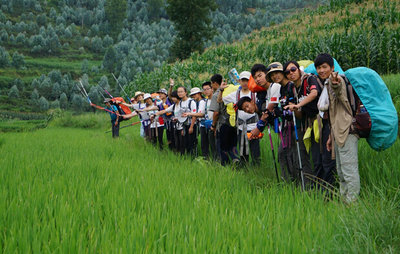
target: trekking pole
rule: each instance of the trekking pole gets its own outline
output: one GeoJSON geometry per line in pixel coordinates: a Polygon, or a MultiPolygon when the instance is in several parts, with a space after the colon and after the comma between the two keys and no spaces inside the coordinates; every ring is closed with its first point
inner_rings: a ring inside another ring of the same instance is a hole
{"type": "Polygon", "coordinates": [[[274,151],[273,143],[270,129],[270,125],[268,123],[268,131],[270,142],[272,154],[274,162],[274,164],[277,180],[279,183],[279,178],[277,168],[275,156],[274,151]]]}
{"type": "Polygon", "coordinates": [[[110,97],[110,98],[114,98],[113,97],[106,89],[99,85],[110,97]]]}
{"type": "Polygon", "coordinates": [[[80,85],[81,85],[82,89],[81,91],[84,96],[85,97],[86,97],[90,105],[92,103],[88,95],[88,94],[85,89],[81,81],[79,81],[80,85]]]}
{"type": "Polygon", "coordinates": [[[115,80],[123,92],[130,103],[131,105],[132,103],[128,95],[124,89],[121,85],[118,80],[112,72],[112,75],[115,80]]]}
{"type": "Polygon", "coordinates": [[[299,144],[298,133],[297,128],[295,115],[294,111],[292,111],[294,126],[296,141],[298,155],[300,171],[301,178],[302,184],[302,188],[303,192],[305,190],[304,175],[303,169],[302,166],[300,151],[299,144]]]}
{"type": "MultiPolygon", "coordinates": [[[[130,127],[140,123],[142,122],[140,121],[132,123],[131,124],[120,127],[120,129],[130,127]]],[[[111,130],[107,131],[104,133],[108,133],[113,131],[111,130]]]]}

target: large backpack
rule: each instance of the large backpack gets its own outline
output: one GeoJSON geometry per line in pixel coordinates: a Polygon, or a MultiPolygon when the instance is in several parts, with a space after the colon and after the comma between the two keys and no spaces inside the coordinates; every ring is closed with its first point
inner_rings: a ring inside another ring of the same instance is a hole
{"type": "Polygon", "coordinates": [[[125,100],[121,97],[115,97],[111,99],[114,105],[116,105],[120,114],[123,115],[131,114],[132,113],[129,107],[126,106],[121,103],[125,103],[125,100]],[[118,105],[117,102],[120,102],[118,105]]]}
{"type": "Polygon", "coordinates": [[[396,140],[398,132],[398,116],[390,94],[384,82],[379,75],[374,70],[364,67],[358,67],[347,70],[345,74],[356,94],[370,115],[371,121],[371,129],[367,141],[371,148],[378,151],[384,150],[390,147],[396,140]]]}

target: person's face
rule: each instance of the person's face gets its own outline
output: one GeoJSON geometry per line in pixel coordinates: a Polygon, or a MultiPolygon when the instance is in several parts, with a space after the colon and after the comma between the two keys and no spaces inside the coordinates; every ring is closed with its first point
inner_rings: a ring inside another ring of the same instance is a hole
{"type": "Polygon", "coordinates": [[[204,86],[203,87],[203,91],[205,96],[209,97],[211,96],[213,91],[211,86],[207,85],[206,85],[204,86]]]}
{"type": "Polygon", "coordinates": [[[212,88],[214,91],[218,89],[220,85],[216,82],[212,82],[211,84],[212,88]]]}
{"type": "Polygon", "coordinates": [[[286,75],[286,76],[290,81],[294,82],[300,79],[301,78],[301,74],[299,69],[292,63],[290,63],[287,67],[285,71],[286,75]]]}
{"type": "Polygon", "coordinates": [[[147,98],[145,101],[146,104],[148,105],[152,104],[152,98],[147,98]]]}
{"type": "Polygon", "coordinates": [[[104,104],[108,107],[111,107],[111,104],[108,102],[104,104]]]}
{"type": "Polygon", "coordinates": [[[160,93],[159,96],[161,100],[163,100],[167,97],[166,94],[162,93],[160,93]]]}
{"type": "Polygon", "coordinates": [[[179,102],[179,101],[176,97],[172,97],[172,100],[174,104],[180,103],[179,102]]]}
{"type": "Polygon", "coordinates": [[[334,70],[334,67],[329,66],[329,64],[325,63],[324,63],[316,68],[318,75],[320,78],[325,80],[325,79],[329,78],[329,77],[334,70]]]}
{"type": "Polygon", "coordinates": [[[143,95],[139,95],[136,97],[136,101],[142,101],[143,99],[143,95]]]}
{"type": "Polygon", "coordinates": [[[247,113],[251,114],[255,113],[255,104],[251,102],[244,102],[242,105],[242,110],[247,113]]]}
{"type": "Polygon", "coordinates": [[[268,83],[266,79],[266,74],[262,71],[257,71],[253,77],[257,85],[261,86],[265,86],[268,83]]]}
{"type": "Polygon", "coordinates": [[[186,97],[187,95],[184,88],[183,87],[179,87],[177,90],[177,95],[178,93],[179,98],[181,98],[181,99],[186,97]]]}
{"type": "Polygon", "coordinates": [[[276,72],[272,72],[270,75],[271,78],[274,83],[281,83],[283,81],[284,77],[283,72],[279,71],[274,71],[276,72]]]}
{"type": "Polygon", "coordinates": [[[240,81],[240,83],[243,89],[248,89],[248,82],[249,80],[245,78],[242,78],[240,81]]]}

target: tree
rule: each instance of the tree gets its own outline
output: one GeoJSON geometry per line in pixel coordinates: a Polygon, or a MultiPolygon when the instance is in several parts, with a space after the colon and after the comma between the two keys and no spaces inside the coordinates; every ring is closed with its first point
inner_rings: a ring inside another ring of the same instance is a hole
{"type": "Polygon", "coordinates": [[[52,101],[50,104],[50,107],[53,109],[60,108],[60,102],[58,100],[54,100],[56,101],[52,101]]]}
{"type": "Polygon", "coordinates": [[[5,48],[4,47],[0,47],[0,67],[7,67],[9,64],[9,55],[5,48]]]}
{"type": "Polygon", "coordinates": [[[85,59],[82,61],[81,68],[82,74],[87,73],[85,74],[89,73],[89,63],[87,59],[85,59]]]}
{"type": "Polygon", "coordinates": [[[25,64],[24,56],[23,55],[18,53],[19,52],[15,52],[12,57],[12,66],[16,68],[17,69],[21,69],[25,64]]]}
{"type": "Polygon", "coordinates": [[[8,97],[11,98],[19,98],[19,91],[17,86],[15,85],[13,86],[12,86],[8,94],[8,97]]]}
{"type": "Polygon", "coordinates": [[[60,98],[59,97],[61,94],[62,93],[61,88],[59,84],[60,83],[55,83],[52,88],[51,98],[54,99],[60,98]]]}
{"type": "Polygon", "coordinates": [[[122,28],[122,23],[123,21],[126,17],[127,1],[125,0],[107,0],[106,4],[105,5],[105,9],[106,19],[108,20],[111,27],[111,33],[112,37],[116,38],[122,28]]]}
{"type": "Polygon", "coordinates": [[[113,72],[116,64],[117,59],[116,54],[114,47],[109,47],[111,48],[108,48],[104,57],[103,62],[103,66],[107,71],[112,72],[113,72]]]}
{"type": "Polygon", "coordinates": [[[159,19],[162,13],[162,10],[164,2],[163,0],[148,0],[147,2],[147,6],[148,16],[150,20],[154,21],[159,19]]]}
{"type": "Polygon", "coordinates": [[[49,102],[42,96],[39,100],[39,107],[41,111],[45,111],[49,109],[49,102]]]}
{"type": "Polygon", "coordinates": [[[202,52],[205,42],[213,37],[216,31],[211,26],[211,20],[209,16],[212,11],[216,10],[217,5],[216,5],[215,0],[194,0],[190,1],[184,0],[167,0],[167,13],[174,25],[175,29],[178,33],[170,50],[172,59],[178,58],[179,59],[185,59],[189,57],[192,52],[197,51],[202,52]]]}
{"type": "Polygon", "coordinates": [[[38,111],[39,109],[39,100],[40,96],[37,90],[38,89],[34,89],[31,95],[31,104],[34,110],[34,111],[38,111]]]}
{"type": "Polygon", "coordinates": [[[65,93],[62,93],[60,96],[59,102],[60,104],[60,108],[63,109],[67,109],[68,105],[68,99],[65,93]]]}

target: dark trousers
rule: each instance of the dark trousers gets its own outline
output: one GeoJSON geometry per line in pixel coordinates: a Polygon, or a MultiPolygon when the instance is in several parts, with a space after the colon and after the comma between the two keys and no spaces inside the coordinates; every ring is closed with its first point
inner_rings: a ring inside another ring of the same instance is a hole
{"type": "Polygon", "coordinates": [[[120,123],[118,120],[118,122],[115,126],[115,122],[111,122],[112,126],[112,137],[115,138],[119,137],[119,131],[120,123]]]}
{"type": "MultiPolygon", "coordinates": [[[[241,161],[245,162],[249,162],[249,154],[251,154],[252,162],[253,164],[258,165],[260,164],[260,140],[258,139],[249,140],[247,139],[247,134],[244,135],[246,135],[244,138],[248,140],[249,143],[249,151],[246,150],[246,145],[243,146],[243,155],[240,156],[241,161]]],[[[241,149],[242,142],[241,141],[243,137],[242,137],[243,131],[241,130],[239,130],[238,136],[237,136],[239,144],[239,152],[241,149]]]]}
{"type": "Polygon", "coordinates": [[[196,153],[197,147],[197,128],[196,123],[193,127],[193,133],[191,134],[189,134],[189,130],[190,126],[188,125],[184,125],[183,133],[184,149],[186,153],[192,155],[193,157],[196,153]]]}
{"type": "Polygon", "coordinates": [[[152,143],[156,146],[158,140],[159,147],[162,151],[163,147],[163,136],[164,126],[160,126],[162,127],[152,128],[151,129],[151,134],[152,140],[151,138],[152,143]],[[157,134],[156,132],[157,130],[157,134]]]}
{"type": "Polygon", "coordinates": [[[168,145],[168,147],[172,150],[176,149],[175,148],[174,131],[174,123],[172,121],[168,120],[166,121],[164,127],[165,125],[166,134],[168,145]]]}
{"type": "Polygon", "coordinates": [[[336,165],[336,161],[332,160],[332,156],[331,152],[328,152],[326,148],[326,144],[330,134],[330,129],[329,124],[327,118],[322,120],[323,125],[322,132],[320,134],[322,138],[322,151],[320,144],[315,142],[313,132],[311,137],[312,143],[311,149],[313,165],[314,165],[314,174],[317,178],[321,179],[320,184],[324,187],[324,181],[328,183],[333,185],[335,183],[336,165]]]}
{"type": "Polygon", "coordinates": [[[220,128],[219,133],[220,144],[221,154],[221,163],[222,165],[226,165],[230,160],[234,161],[235,160],[239,160],[239,157],[236,146],[237,143],[236,128],[233,127],[227,124],[223,124],[220,128]]]}
{"type": "Polygon", "coordinates": [[[202,156],[207,159],[207,158],[211,158],[215,160],[217,159],[215,144],[215,139],[214,132],[210,130],[212,129],[208,129],[205,127],[200,127],[201,144],[202,156]]]}
{"type": "MultiPolygon", "coordinates": [[[[298,130],[300,156],[302,167],[300,169],[299,157],[299,153],[297,149],[297,145],[296,140],[294,126],[291,122],[291,127],[286,126],[282,131],[282,135],[285,143],[285,147],[284,148],[281,141],[278,149],[278,160],[280,165],[282,178],[286,181],[289,182],[293,181],[300,185],[301,181],[301,175],[300,170],[303,170],[304,173],[308,175],[312,175],[313,173],[309,155],[306,150],[303,140],[304,132],[298,130]]],[[[306,187],[309,187],[311,181],[309,177],[305,177],[304,179],[306,187]]]]}
{"type": "Polygon", "coordinates": [[[175,148],[178,153],[179,151],[181,155],[183,155],[185,151],[184,143],[184,139],[182,134],[182,130],[179,130],[175,129],[174,132],[174,134],[175,148]]]}

